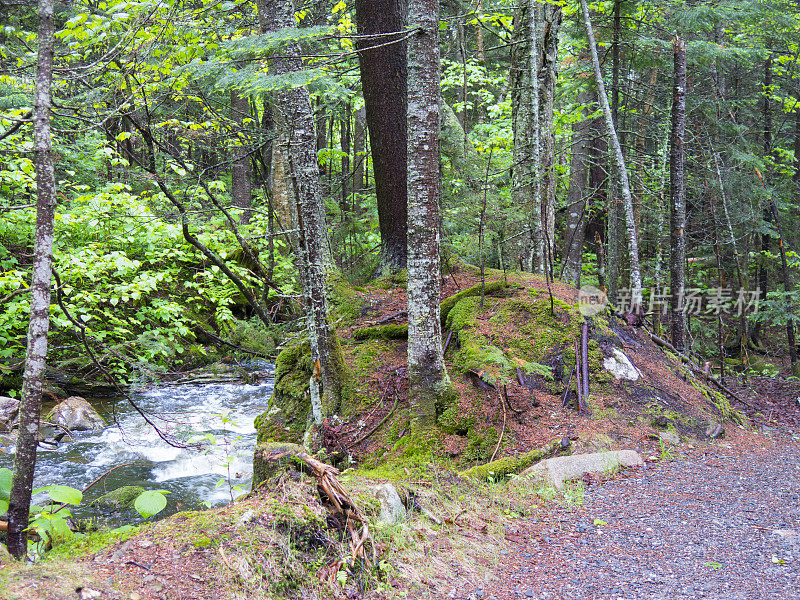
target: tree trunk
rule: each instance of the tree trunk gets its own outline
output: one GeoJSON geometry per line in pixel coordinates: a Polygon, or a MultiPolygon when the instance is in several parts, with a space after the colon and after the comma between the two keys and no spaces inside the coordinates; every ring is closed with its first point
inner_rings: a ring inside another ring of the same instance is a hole
{"type": "Polygon", "coordinates": [[[364,179],[366,162],[366,157],[365,153],[367,133],[366,126],[366,113],[363,107],[354,112],[353,160],[353,177],[352,186],[354,192],[359,192],[364,190],[366,183],[364,179]]]}
{"type": "MultiPolygon", "coordinates": [[[[312,362],[319,364],[322,387],[318,408],[312,393],[312,407],[319,409],[314,411],[316,421],[338,411],[342,397],[345,366],[335,329],[328,319],[327,280],[333,269],[322,195],[319,166],[317,158],[314,119],[309,92],[304,86],[276,92],[275,108],[286,117],[289,132],[288,155],[291,177],[297,200],[300,225],[301,269],[307,312],[312,362]]],[[[296,25],[292,0],[258,0],[259,22],[262,32],[275,31],[296,25]]],[[[302,64],[299,47],[290,44],[282,50],[283,56],[275,58],[271,64],[276,74],[280,75],[301,70],[302,64]]]]}
{"type": "Polygon", "coordinates": [[[407,225],[407,93],[406,86],[407,72],[406,41],[396,41],[404,35],[409,0],[356,0],[356,16],[358,35],[375,37],[359,38],[357,44],[362,85],[373,165],[381,240],[381,257],[378,272],[383,273],[398,271],[405,268],[407,259],[406,233],[407,225]],[[393,32],[402,32],[395,35],[380,35],[393,32]]]}
{"type": "Polygon", "coordinates": [[[244,119],[250,116],[249,102],[247,97],[243,97],[231,90],[230,97],[230,107],[231,119],[238,127],[234,135],[235,139],[232,153],[231,182],[231,197],[233,206],[242,210],[239,220],[240,223],[247,223],[251,217],[252,201],[252,176],[251,161],[246,143],[247,137],[242,130],[244,119]]]}
{"type": "Polygon", "coordinates": [[[50,127],[50,112],[54,49],[54,23],[53,0],[38,0],[39,24],[37,70],[35,89],[34,124],[34,156],[37,190],[37,212],[34,245],[34,260],[31,285],[31,303],[22,396],[19,411],[19,426],[8,512],[8,551],[17,558],[23,559],[27,552],[27,530],[29,523],[31,497],[36,458],[42,390],[46,364],[49,324],[56,187],[50,127]]]}
{"type": "Polygon", "coordinates": [[[624,158],[614,124],[604,84],[592,26],[586,0],[580,0],[591,53],[598,89],[598,96],[602,107],[611,148],[621,186],[622,198],[626,224],[631,273],[631,287],[632,311],[639,311],[641,306],[642,287],[639,260],[639,256],[637,236],[631,191],[624,158]]]}
{"type": "Polygon", "coordinates": [[[671,343],[682,353],[686,348],[687,319],[684,301],[685,297],[686,275],[685,269],[686,261],[686,200],[685,185],[686,181],[684,147],[686,108],[686,42],[676,37],[673,42],[674,64],[674,77],[671,130],[670,171],[671,239],[670,268],[671,343]]]}
{"type": "Polygon", "coordinates": [[[439,173],[440,82],[439,67],[439,0],[411,0],[409,4],[410,26],[416,32],[408,39],[408,270],[407,279],[409,338],[408,343],[409,395],[414,422],[419,428],[435,424],[437,403],[453,392],[444,364],[440,322],[439,205],[440,186],[439,173]]]}
{"type": "Polygon", "coordinates": [[[792,284],[787,261],[779,214],[773,197],[770,191],[769,202],[771,210],[775,223],[778,235],[778,242],[781,259],[783,284],[786,297],[787,311],[787,322],[786,327],[792,373],[796,377],[800,377],[800,365],[798,362],[794,322],[794,310],[791,293],[792,289],[792,284]]]}
{"type": "MultiPolygon", "coordinates": [[[[589,147],[592,128],[592,119],[585,118],[573,124],[572,151],[570,166],[570,178],[566,204],[566,219],[564,255],[563,279],[576,287],[580,287],[582,267],[582,258],[586,227],[588,219],[587,206],[587,184],[589,172],[589,147]]],[[[582,89],[578,98],[578,104],[584,107],[584,117],[588,117],[586,113],[592,102],[592,93],[587,89],[582,89]]]]}
{"type": "Polygon", "coordinates": [[[544,242],[546,268],[552,277],[555,236],[555,211],[557,178],[555,169],[556,159],[554,117],[554,110],[558,61],[558,37],[562,16],[562,9],[557,5],[543,2],[537,4],[537,10],[541,10],[541,61],[539,82],[540,114],[539,118],[540,134],[540,159],[542,173],[540,191],[542,223],[544,242]]]}
{"type": "Polygon", "coordinates": [[[341,160],[341,209],[344,214],[349,210],[350,182],[351,177],[350,170],[351,130],[351,120],[352,106],[348,101],[342,109],[342,114],[340,134],[341,160]]]}

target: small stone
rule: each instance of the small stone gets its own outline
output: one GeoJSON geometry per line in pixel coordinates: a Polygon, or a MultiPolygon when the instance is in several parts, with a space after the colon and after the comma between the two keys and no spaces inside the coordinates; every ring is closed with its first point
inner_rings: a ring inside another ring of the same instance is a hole
{"type": "Polygon", "coordinates": [[[141,548],[147,548],[151,547],[153,544],[152,540],[145,539],[138,542],[138,546],[141,548]]]}
{"type": "Polygon", "coordinates": [[[710,423],[705,432],[707,437],[710,439],[722,438],[725,434],[725,429],[721,424],[715,423],[710,423]]]}
{"type": "Polygon", "coordinates": [[[525,596],[529,598],[533,598],[534,597],[534,593],[532,590],[528,590],[525,592],[525,596]]]}
{"type": "Polygon", "coordinates": [[[375,488],[374,493],[381,506],[379,520],[382,522],[392,524],[407,520],[408,514],[397,490],[394,485],[388,483],[379,486],[375,488]]]}
{"type": "Polygon", "coordinates": [[[663,431],[659,433],[659,439],[664,442],[676,445],[680,444],[680,436],[672,431],[663,431]]]}
{"type": "Polygon", "coordinates": [[[138,593],[136,592],[132,592],[129,597],[130,599],[131,600],[142,600],[142,596],[138,593]]]}
{"type": "Polygon", "coordinates": [[[101,592],[94,590],[90,588],[81,588],[79,593],[79,597],[83,600],[93,600],[101,597],[101,592]]]}

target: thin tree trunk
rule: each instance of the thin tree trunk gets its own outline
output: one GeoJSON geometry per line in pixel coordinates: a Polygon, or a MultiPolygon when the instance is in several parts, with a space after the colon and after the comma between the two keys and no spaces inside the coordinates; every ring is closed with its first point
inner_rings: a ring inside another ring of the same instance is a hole
{"type": "Polygon", "coordinates": [[[779,214],[773,197],[770,191],[769,202],[773,218],[775,222],[778,235],[778,244],[781,258],[782,272],[782,276],[787,307],[787,323],[786,327],[792,372],[795,377],[800,377],[800,364],[798,364],[797,348],[794,323],[794,309],[792,299],[792,284],[787,261],[779,214]]]}
{"type": "Polygon", "coordinates": [[[540,111],[539,121],[540,131],[540,158],[542,171],[540,195],[541,201],[542,228],[544,232],[544,244],[549,273],[552,278],[552,258],[554,254],[555,232],[555,211],[557,178],[555,169],[556,161],[554,114],[558,60],[558,37],[562,16],[562,11],[559,5],[541,2],[538,8],[541,12],[541,63],[539,83],[540,111]]]}
{"type": "MultiPolygon", "coordinates": [[[[342,397],[345,366],[335,329],[328,318],[327,279],[333,268],[330,252],[316,149],[314,118],[309,92],[304,86],[276,92],[275,108],[287,118],[289,134],[288,155],[292,181],[296,196],[301,227],[300,237],[302,262],[300,267],[303,274],[312,361],[320,366],[322,389],[319,410],[315,410],[315,417],[331,415],[339,410],[342,397]]],[[[291,0],[272,1],[258,0],[258,13],[261,30],[267,32],[295,26],[294,7],[291,0]]],[[[278,75],[300,70],[303,65],[297,45],[289,45],[282,51],[284,56],[275,59],[271,65],[278,75]]],[[[316,401],[312,396],[312,409],[316,401]]]]}
{"type": "Polygon", "coordinates": [[[31,303],[22,394],[19,410],[19,426],[8,512],[8,551],[21,560],[27,553],[27,530],[29,523],[31,495],[36,461],[42,390],[46,364],[49,324],[56,187],[50,126],[50,112],[54,49],[54,19],[53,0],[38,0],[39,21],[37,71],[35,88],[34,125],[34,156],[37,190],[37,212],[34,245],[34,260],[31,285],[31,303]]]}
{"type": "Polygon", "coordinates": [[[358,192],[363,191],[366,186],[364,179],[366,161],[367,161],[365,153],[367,132],[366,125],[366,113],[364,107],[354,112],[353,160],[353,177],[352,186],[354,192],[358,192]]]}
{"type": "Polygon", "coordinates": [[[440,323],[439,204],[440,187],[439,168],[440,87],[438,34],[439,20],[439,0],[411,0],[409,4],[409,21],[414,34],[408,39],[408,271],[407,280],[409,333],[408,342],[409,399],[415,424],[419,428],[435,424],[437,403],[451,393],[452,387],[444,365],[440,323]]]}
{"type": "Polygon", "coordinates": [[[686,280],[686,239],[685,235],[686,221],[685,165],[684,147],[686,106],[686,42],[676,37],[673,42],[674,64],[674,74],[672,114],[670,162],[671,247],[670,268],[671,343],[681,352],[685,352],[687,323],[686,312],[684,304],[686,280]]]}
{"type": "MultiPolygon", "coordinates": [[[[592,119],[585,118],[573,124],[572,151],[570,167],[570,178],[566,203],[566,215],[563,279],[576,287],[580,288],[583,250],[587,220],[587,186],[589,170],[589,147],[592,128],[592,119]]],[[[588,89],[582,89],[578,98],[578,104],[584,107],[583,113],[586,118],[586,110],[591,106],[592,94],[588,89]]]]}
{"type": "Polygon", "coordinates": [[[356,0],[356,18],[358,35],[372,37],[360,38],[357,43],[360,71],[366,111],[366,120],[369,134],[381,237],[381,256],[378,273],[394,272],[405,268],[407,259],[406,233],[407,225],[407,93],[406,86],[407,72],[406,41],[404,40],[408,0],[356,0]]]}
{"type": "Polygon", "coordinates": [[[342,113],[340,140],[341,153],[341,207],[343,214],[349,210],[350,180],[351,121],[352,107],[349,101],[343,108],[342,113]]]}
{"type": "Polygon", "coordinates": [[[247,137],[242,130],[244,119],[250,116],[249,102],[247,97],[243,97],[234,91],[230,92],[230,106],[231,120],[238,125],[238,129],[234,134],[234,146],[232,152],[231,175],[231,198],[233,206],[242,210],[238,221],[243,224],[250,221],[252,205],[252,173],[250,157],[246,143],[247,137]]]}
{"type": "Polygon", "coordinates": [[[631,191],[624,158],[614,124],[604,84],[592,26],[586,0],[581,0],[581,5],[598,88],[598,94],[604,116],[620,182],[626,223],[631,272],[631,288],[632,310],[639,311],[641,306],[642,289],[637,236],[631,191]]]}

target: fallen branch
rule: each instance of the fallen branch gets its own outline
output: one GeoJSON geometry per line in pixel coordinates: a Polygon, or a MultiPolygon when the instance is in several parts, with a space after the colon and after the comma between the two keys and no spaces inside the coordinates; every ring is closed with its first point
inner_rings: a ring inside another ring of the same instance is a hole
{"type": "Polygon", "coordinates": [[[707,381],[711,382],[722,391],[743,405],[753,409],[752,405],[719,381],[717,377],[710,373],[708,373],[702,368],[689,356],[681,352],[673,345],[667,341],[646,329],[645,329],[652,341],[658,345],[669,350],[674,353],[688,364],[691,371],[701,376],[707,381]]]}
{"type": "Polygon", "coordinates": [[[484,480],[489,479],[501,479],[520,472],[534,464],[559,452],[562,448],[560,442],[562,440],[558,439],[538,449],[529,452],[517,457],[506,457],[489,462],[483,465],[477,465],[461,473],[463,477],[471,477],[484,480]]]}
{"type": "Polygon", "coordinates": [[[396,389],[395,391],[395,398],[393,406],[387,414],[383,417],[379,423],[368,432],[355,441],[346,445],[348,449],[358,445],[367,439],[377,431],[392,415],[396,409],[399,403],[399,397],[396,389]]]}
{"type": "Polygon", "coordinates": [[[505,403],[502,395],[498,390],[498,397],[500,401],[503,411],[503,421],[501,431],[498,440],[497,444],[491,457],[490,462],[494,461],[496,455],[499,449],[502,442],[506,425],[506,412],[505,403]]]}

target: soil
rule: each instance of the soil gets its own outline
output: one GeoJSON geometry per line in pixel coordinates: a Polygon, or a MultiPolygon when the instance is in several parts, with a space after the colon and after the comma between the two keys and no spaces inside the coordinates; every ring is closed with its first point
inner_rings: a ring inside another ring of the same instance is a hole
{"type": "Polygon", "coordinates": [[[796,598],[800,589],[800,467],[797,442],[778,440],[761,447],[743,448],[726,443],[695,450],[682,459],[632,472],[605,484],[587,484],[587,499],[580,509],[561,509],[530,520],[523,529],[522,538],[497,573],[501,583],[474,592],[486,599],[532,598],[537,599],[570,598],[601,599],[685,599],[706,598],[733,600],[779,599],[796,598]]]}

